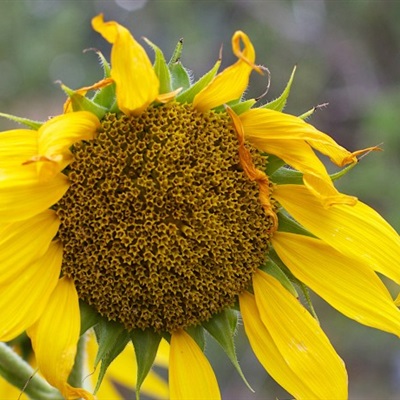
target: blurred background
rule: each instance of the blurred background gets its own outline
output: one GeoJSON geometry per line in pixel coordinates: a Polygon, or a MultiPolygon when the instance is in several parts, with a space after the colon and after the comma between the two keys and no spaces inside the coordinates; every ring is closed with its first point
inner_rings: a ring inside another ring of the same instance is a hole
{"type": "MultiPolygon", "coordinates": [[[[357,196],[377,209],[399,232],[400,224],[400,186],[398,177],[400,173],[400,0],[358,1],[334,0],[220,0],[216,1],[188,0],[175,1],[159,0],[0,0],[0,111],[39,120],[61,113],[64,95],[55,81],[59,80],[73,88],[91,84],[102,77],[95,52],[81,52],[90,48],[101,49],[109,59],[110,46],[91,28],[90,19],[102,11],[106,20],[114,19],[129,28],[138,40],[143,35],[161,47],[168,59],[178,40],[184,38],[183,64],[198,78],[214,64],[223,43],[223,67],[233,62],[230,40],[234,30],[242,29],[249,35],[257,51],[257,62],[269,67],[273,83],[264,101],[275,99],[284,87],[295,64],[298,69],[286,112],[298,115],[316,105],[327,102],[329,106],[317,111],[312,118],[312,123],[351,150],[380,144],[384,151],[371,154],[364,158],[355,169],[338,183],[340,190],[357,196]]],[[[322,326],[346,363],[349,374],[351,399],[400,399],[400,341],[394,337],[349,321],[323,302],[316,299],[316,307],[322,326]]],[[[208,348],[225,399],[286,399],[291,398],[269,378],[252,354],[242,331],[237,336],[239,358],[244,372],[255,391],[251,393],[242,382],[222,352],[211,341],[208,348]]],[[[265,89],[267,79],[253,76],[247,97],[260,95],[265,89]]],[[[10,121],[0,120],[0,130],[16,127],[10,121]]]]}

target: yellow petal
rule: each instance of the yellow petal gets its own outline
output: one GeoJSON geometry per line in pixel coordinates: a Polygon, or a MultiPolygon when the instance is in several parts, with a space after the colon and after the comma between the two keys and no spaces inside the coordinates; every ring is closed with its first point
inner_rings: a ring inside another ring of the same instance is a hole
{"type": "Polygon", "coordinates": [[[321,132],[314,127],[298,117],[268,109],[259,109],[252,109],[240,115],[240,118],[244,127],[246,139],[256,146],[268,146],[269,141],[290,141],[299,140],[307,143],[313,148],[325,155],[329,156],[332,162],[339,166],[343,166],[347,164],[357,162],[357,159],[355,155],[336,143],[330,136],[321,132]]]}
{"type": "Polygon", "coordinates": [[[400,312],[394,304],[390,294],[373,270],[361,262],[343,255],[319,239],[283,232],[276,232],[273,237],[272,242],[278,255],[296,277],[343,314],[359,322],[400,336],[400,312]]]}
{"type": "MultiPolygon", "coordinates": [[[[354,197],[344,195],[338,192],[334,186],[323,164],[316,155],[309,144],[304,140],[296,138],[296,129],[298,124],[304,124],[317,132],[312,126],[295,117],[285,114],[270,110],[264,111],[271,111],[274,117],[271,124],[267,123],[265,129],[269,129],[271,133],[269,137],[269,130],[263,130],[262,127],[253,124],[250,117],[253,110],[237,116],[228,110],[235,128],[238,133],[243,132],[246,139],[258,149],[267,153],[276,155],[296,170],[300,171],[304,174],[303,179],[304,183],[308,188],[320,201],[326,207],[338,203],[353,204],[357,201],[354,197]],[[254,136],[251,129],[254,129],[254,136]],[[286,128],[289,133],[285,133],[286,128]]],[[[345,155],[350,154],[345,149],[345,155]]]]}
{"type": "Polygon", "coordinates": [[[45,157],[51,160],[58,161],[62,155],[69,154],[70,145],[82,140],[90,140],[94,138],[97,130],[100,125],[98,118],[92,113],[85,111],[79,111],[56,116],[48,121],[39,128],[38,135],[38,157],[45,157]]]}
{"type": "Polygon", "coordinates": [[[30,218],[40,213],[54,205],[65,193],[69,186],[68,178],[60,172],[53,179],[43,180],[37,175],[36,168],[32,163],[19,168],[16,168],[12,171],[8,171],[4,176],[0,169],[0,224],[10,222],[19,221],[30,218]]]}
{"type": "Polygon", "coordinates": [[[80,313],[77,293],[73,281],[67,278],[62,278],[59,281],[49,300],[46,308],[40,318],[27,332],[31,339],[38,366],[42,374],[50,384],[59,389],[63,396],[69,399],[76,399],[81,397],[85,399],[94,400],[94,397],[84,389],[74,388],[67,383],[68,378],[73,366],[80,332],[80,313]]]}
{"type": "Polygon", "coordinates": [[[334,205],[326,210],[307,189],[299,185],[280,185],[275,188],[273,195],[290,214],[302,225],[308,230],[343,254],[353,257],[364,263],[374,270],[383,274],[400,284],[400,270],[399,266],[400,252],[400,238],[394,229],[373,209],[359,201],[354,206],[334,205]]]}
{"type": "Polygon", "coordinates": [[[240,307],[241,312],[246,335],[254,352],[258,359],[265,369],[273,379],[290,393],[297,399],[311,399],[316,398],[315,393],[311,387],[306,384],[309,379],[303,380],[298,377],[288,364],[275,344],[268,329],[263,323],[260,318],[259,312],[253,295],[247,292],[243,292],[239,297],[240,307]]]}
{"type": "Polygon", "coordinates": [[[113,44],[111,55],[111,76],[116,84],[116,92],[118,108],[126,114],[139,114],[150,104],[155,100],[159,93],[159,82],[147,54],[143,48],[132,36],[128,30],[114,21],[104,22],[101,14],[92,19],[92,25],[94,30],[98,32],[109,42],[113,44]]]}
{"type": "Polygon", "coordinates": [[[47,210],[42,213],[27,220],[7,224],[0,226],[0,284],[2,287],[23,276],[25,270],[34,262],[45,254],[52,240],[57,232],[60,222],[55,212],[51,210],[47,210]]]}
{"type": "Polygon", "coordinates": [[[236,31],[232,38],[232,48],[234,53],[239,59],[236,63],[226,69],[219,74],[203,89],[195,96],[193,103],[194,108],[202,112],[206,111],[235,99],[240,98],[248,85],[250,73],[254,70],[261,73],[261,69],[254,64],[255,58],[255,53],[254,48],[248,36],[243,31],[236,31]],[[243,50],[239,49],[241,40],[245,46],[243,50]]]}
{"type": "Polygon", "coordinates": [[[14,386],[9,383],[3,378],[0,375],[0,399],[7,400],[12,400],[16,399],[21,400],[29,400],[28,396],[22,392],[21,388],[18,388],[14,386]]]}
{"type": "Polygon", "coordinates": [[[197,344],[184,330],[173,332],[171,336],[170,361],[169,374],[170,396],[171,400],[184,400],[188,399],[195,400],[216,400],[221,398],[217,381],[213,371],[206,357],[197,344]]]}
{"type": "Polygon", "coordinates": [[[3,132],[0,132],[0,169],[12,168],[16,166],[22,165],[23,162],[37,154],[38,131],[25,129],[20,129],[16,130],[11,130],[3,132]]]}
{"type": "Polygon", "coordinates": [[[62,249],[60,245],[56,243],[52,243],[44,255],[35,261],[27,265],[23,264],[12,266],[21,274],[13,281],[4,283],[0,279],[0,341],[7,341],[12,339],[19,335],[36,321],[41,316],[48,304],[51,295],[57,283],[61,268],[62,256],[62,249]]]}
{"type": "MultiPolygon", "coordinates": [[[[296,375],[298,379],[304,381],[315,394],[312,398],[325,399],[347,399],[347,374],[343,362],[337,354],[317,322],[299,302],[276,279],[258,269],[253,277],[253,284],[256,302],[261,320],[270,333],[277,348],[286,362],[296,375]]],[[[296,398],[307,398],[303,395],[296,394],[296,398]]]]}

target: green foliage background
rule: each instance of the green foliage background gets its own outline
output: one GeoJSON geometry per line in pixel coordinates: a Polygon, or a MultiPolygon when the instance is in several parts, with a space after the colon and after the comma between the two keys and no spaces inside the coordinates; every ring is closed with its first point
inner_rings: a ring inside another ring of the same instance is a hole
{"type": "MultiPolygon", "coordinates": [[[[137,39],[144,35],[162,48],[168,58],[180,37],[185,39],[183,62],[198,78],[214,64],[223,43],[223,66],[235,61],[231,54],[230,39],[235,30],[242,29],[250,36],[257,51],[257,61],[271,70],[272,85],[265,99],[270,101],[282,90],[294,65],[299,67],[286,112],[300,114],[315,105],[328,102],[329,106],[317,112],[311,122],[351,150],[381,144],[384,152],[372,154],[362,160],[359,166],[339,182],[340,190],[356,195],[379,210],[398,231],[400,227],[400,187],[398,178],[400,171],[400,85],[400,0],[348,0],[220,0],[216,1],[188,0],[175,1],[157,0],[0,0],[0,111],[42,120],[61,112],[64,96],[55,81],[59,80],[73,88],[93,83],[102,77],[94,51],[82,54],[82,50],[94,47],[103,51],[108,57],[110,46],[90,28],[90,18],[103,11],[106,20],[115,19],[130,29],[137,39]]],[[[316,305],[323,327],[346,362],[350,380],[350,399],[396,399],[400,397],[400,344],[398,339],[348,321],[320,300],[316,305]]],[[[250,352],[246,341],[239,341],[238,346],[243,369],[257,393],[249,392],[229,364],[228,360],[210,344],[208,350],[222,384],[223,396],[228,399],[282,399],[291,397],[268,378],[250,352]]],[[[258,96],[266,88],[266,79],[254,76],[247,96],[258,96]]],[[[10,122],[1,121],[0,130],[15,127],[10,122]]]]}

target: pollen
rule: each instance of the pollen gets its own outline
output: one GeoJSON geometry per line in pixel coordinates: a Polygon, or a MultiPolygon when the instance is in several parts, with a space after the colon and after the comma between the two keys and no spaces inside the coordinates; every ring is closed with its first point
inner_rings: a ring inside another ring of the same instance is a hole
{"type": "MultiPolygon", "coordinates": [[[[158,332],[170,332],[207,321],[213,315],[234,304],[238,294],[248,287],[254,272],[264,261],[267,253],[274,222],[260,203],[258,185],[247,177],[240,165],[237,136],[228,114],[209,111],[204,113],[196,111],[189,105],[173,103],[160,107],[150,107],[138,116],[107,114],[103,119],[101,129],[96,139],[73,145],[74,160],[65,172],[71,182],[67,194],[54,206],[61,220],[59,236],[64,248],[62,273],[74,280],[80,299],[91,305],[102,315],[111,320],[121,322],[128,330],[150,328],[158,332]]],[[[264,169],[267,160],[253,149],[249,149],[256,165],[264,169]]]]}

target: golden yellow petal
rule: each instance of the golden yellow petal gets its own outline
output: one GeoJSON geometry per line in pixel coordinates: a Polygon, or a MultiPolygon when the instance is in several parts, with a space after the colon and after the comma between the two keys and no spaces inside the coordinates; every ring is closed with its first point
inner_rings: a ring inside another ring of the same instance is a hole
{"type": "MultiPolygon", "coordinates": [[[[303,140],[291,139],[281,140],[279,134],[275,139],[273,133],[271,138],[267,137],[267,133],[260,139],[257,135],[248,137],[249,133],[242,121],[242,115],[237,116],[228,109],[227,110],[231,117],[236,131],[239,135],[242,131],[246,139],[247,139],[258,149],[267,153],[276,155],[295,169],[304,173],[303,179],[304,183],[308,188],[319,200],[325,207],[338,203],[351,204],[355,203],[356,199],[351,196],[344,195],[338,192],[327,172],[325,167],[316,155],[309,144],[303,140]]],[[[273,112],[281,117],[276,124],[279,132],[279,125],[289,125],[293,117],[296,122],[295,117],[280,113],[273,112]],[[289,117],[286,123],[286,117],[289,117]]]]}
{"type": "MultiPolygon", "coordinates": [[[[334,349],[318,323],[290,292],[285,289],[278,280],[258,269],[253,277],[253,284],[256,302],[261,320],[270,333],[277,348],[286,362],[296,375],[298,379],[304,381],[315,394],[312,398],[323,399],[347,399],[347,374],[343,362],[334,349]]],[[[297,399],[306,397],[297,395],[297,399]]]]}
{"type": "Polygon", "coordinates": [[[338,204],[326,209],[319,202],[306,188],[298,185],[278,185],[274,191],[274,196],[293,217],[308,230],[343,254],[353,257],[376,271],[381,273],[400,284],[400,270],[399,266],[400,252],[400,238],[394,229],[373,209],[359,201],[353,206],[342,205],[338,204]]]}
{"type": "Polygon", "coordinates": [[[82,389],[71,387],[67,382],[68,378],[73,366],[80,332],[80,315],[78,297],[73,281],[67,278],[61,278],[53,292],[44,311],[39,319],[27,332],[31,339],[37,362],[39,369],[48,382],[55,387],[59,389],[63,396],[69,399],[81,398],[94,400],[94,396],[82,389]]]}
{"type": "Polygon", "coordinates": [[[248,36],[243,31],[236,31],[232,38],[232,46],[234,54],[238,57],[238,61],[234,64],[223,71],[219,74],[203,89],[195,96],[193,103],[194,108],[202,112],[206,111],[236,99],[240,98],[248,85],[250,73],[254,70],[261,73],[261,69],[254,64],[255,58],[255,50],[248,36]],[[243,50],[239,49],[241,40],[245,46],[243,50]]]}
{"type": "Polygon", "coordinates": [[[20,129],[16,130],[11,130],[3,132],[0,132],[0,169],[12,168],[16,166],[20,166],[26,160],[37,154],[38,131],[25,129],[20,129]]]}
{"type": "Polygon", "coordinates": [[[51,210],[47,210],[29,219],[12,223],[0,225],[0,286],[4,286],[12,283],[23,275],[25,270],[34,262],[45,254],[52,240],[57,232],[60,222],[55,212],[51,210]]]}
{"type": "Polygon", "coordinates": [[[268,329],[263,323],[260,318],[259,312],[253,295],[247,292],[243,292],[239,297],[240,309],[242,316],[246,335],[255,354],[264,368],[274,380],[297,399],[311,399],[316,398],[315,393],[311,387],[306,384],[309,379],[303,381],[297,376],[296,372],[292,370],[290,366],[286,361],[275,344],[268,329]]]}
{"type": "Polygon", "coordinates": [[[273,237],[272,242],[275,249],[281,259],[296,277],[343,314],[363,324],[400,336],[400,312],[394,304],[390,294],[379,278],[370,267],[356,259],[345,256],[319,239],[283,232],[276,232],[273,237]]]}
{"type": "Polygon", "coordinates": [[[182,330],[171,333],[171,340],[169,374],[170,396],[170,400],[216,400],[221,398],[217,381],[213,371],[206,357],[197,344],[188,333],[182,330]]]}
{"type": "Polygon", "coordinates": [[[46,210],[56,203],[65,193],[69,186],[68,178],[64,175],[59,173],[49,180],[44,180],[37,176],[36,165],[30,164],[7,172],[3,175],[0,169],[0,224],[18,221],[30,218],[46,210]]]}
{"type": "Polygon", "coordinates": [[[280,141],[295,141],[299,140],[309,144],[313,148],[325,155],[329,156],[332,162],[339,166],[343,166],[349,163],[357,162],[356,157],[344,148],[336,143],[331,137],[326,134],[321,132],[314,127],[298,117],[268,109],[252,109],[240,115],[240,118],[244,127],[246,139],[256,146],[268,146],[268,142],[277,140],[280,141]]]}
{"type": "Polygon", "coordinates": [[[83,140],[89,140],[94,139],[96,132],[100,125],[98,118],[90,112],[86,111],[78,111],[57,116],[51,119],[41,126],[38,132],[38,149],[37,156],[49,158],[47,159],[58,161],[60,155],[69,154],[69,149],[73,143],[83,140]]]}
{"type": "Polygon", "coordinates": [[[57,284],[61,268],[62,256],[62,249],[60,245],[53,242],[43,256],[30,264],[26,265],[14,266],[20,270],[19,276],[12,281],[7,281],[4,283],[0,278],[0,341],[8,341],[16,337],[34,323],[42,314],[48,305],[49,299],[53,291],[57,284]]]}
{"type": "Polygon", "coordinates": [[[113,44],[111,55],[111,76],[116,84],[116,93],[118,106],[120,110],[129,115],[132,114],[136,115],[141,113],[144,109],[156,99],[159,93],[159,82],[147,54],[141,45],[136,41],[128,30],[114,21],[104,22],[101,14],[92,19],[92,25],[94,30],[98,32],[109,42],[113,44]]]}

